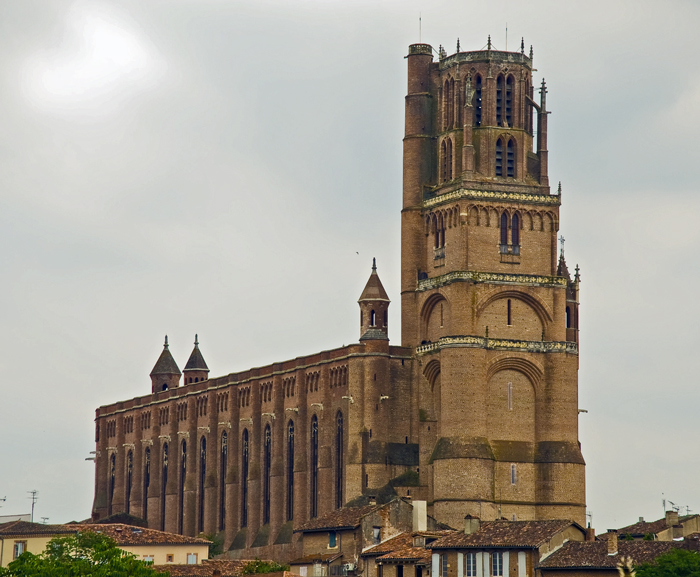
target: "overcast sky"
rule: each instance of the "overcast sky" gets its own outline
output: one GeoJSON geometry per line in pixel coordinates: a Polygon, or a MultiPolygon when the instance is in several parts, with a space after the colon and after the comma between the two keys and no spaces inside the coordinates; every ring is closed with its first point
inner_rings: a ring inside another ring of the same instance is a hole
{"type": "Polygon", "coordinates": [[[149,393],[149,373],[168,333],[174,357],[182,369],[197,333],[213,377],[358,341],[357,301],[376,255],[382,280],[392,300],[390,338],[399,344],[399,214],[401,203],[401,165],[407,45],[418,40],[418,15],[422,12],[422,40],[454,52],[458,36],[463,50],[481,49],[490,33],[497,49],[512,49],[533,44],[536,83],[544,76],[548,83],[550,180],[563,182],[561,225],[569,268],[581,265],[580,407],[580,436],[587,465],[587,502],[597,531],[662,516],[662,496],[700,513],[700,387],[697,366],[700,335],[698,191],[700,148],[699,4],[691,0],[481,1],[287,1],[142,0],[98,1],[6,0],[0,4],[0,319],[0,499],[0,515],[29,512],[28,490],[40,491],[35,517],[60,522],[89,517],[93,495],[93,423],[95,407],[149,393]]]}

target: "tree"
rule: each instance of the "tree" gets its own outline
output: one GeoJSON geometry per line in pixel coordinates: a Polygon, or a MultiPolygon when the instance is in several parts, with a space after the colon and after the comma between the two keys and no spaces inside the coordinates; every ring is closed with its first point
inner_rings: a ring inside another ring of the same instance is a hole
{"type": "Polygon", "coordinates": [[[241,573],[244,575],[261,574],[285,571],[289,571],[290,567],[287,565],[283,565],[273,561],[263,561],[258,558],[247,563],[242,569],[241,573]]]}
{"type": "Polygon", "coordinates": [[[696,552],[683,549],[673,549],[673,550],[658,557],[651,563],[645,563],[638,567],[636,571],[636,577],[700,577],[700,555],[696,552]]]}
{"type": "Polygon", "coordinates": [[[167,573],[156,572],[149,564],[137,559],[134,555],[118,548],[115,541],[103,534],[90,532],[79,532],[74,535],[55,538],[49,541],[44,552],[38,555],[26,552],[16,560],[10,563],[7,569],[0,568],[0,577],[126,577],[167,577],[167,573]]]}

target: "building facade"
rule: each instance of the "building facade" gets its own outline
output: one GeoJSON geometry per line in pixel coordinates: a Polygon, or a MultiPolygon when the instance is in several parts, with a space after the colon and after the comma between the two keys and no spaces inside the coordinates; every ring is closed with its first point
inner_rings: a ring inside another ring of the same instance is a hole
{"type": "Polygon", "coordinates": [[[551,193],[548,180],[546,88],[543,83],[536,103],[532,77],[532,54],[486,50],[448,55],[441,48],[437,61],[427,43],[409,46],[401,246],[401,346],[390,345],[387,334],[390,300],[374,267],[360,299],[360,338],[359,343],[212,379],[197,342],[182,374],[166,345],[151,374],[151,394],[97,408],[94,519],[123,511],[147,519],[150,527],[189,535],[223,532],[225,546],[233,552],[262,551],[292,560],[300,551],[292,532],[308,520],[370,495],[395,494],[426,500],[436,520],[458,527],[467,513],[484,518],[585,520],[585,467],[578,440],[578,271],[572,281],[562,254],[556,260],[561,192],[551,193]]]}

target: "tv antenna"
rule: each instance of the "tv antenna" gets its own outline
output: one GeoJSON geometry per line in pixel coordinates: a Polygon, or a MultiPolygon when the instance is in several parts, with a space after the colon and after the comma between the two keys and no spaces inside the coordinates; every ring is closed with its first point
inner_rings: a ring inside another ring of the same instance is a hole
{"type": "Polygon", "coordinates": [[[505,32],[505,50],[507,53],[507,48],[508,32],[508,28],[507,23],[506,21],[505,32]]]}
{"type": "Polygon", "coordinates": [[[28,498],[31,499],[32,503],[31,514],[31,520],[33,523],[34,515],[34,511],[35,505],[38,500],[38,490],[32,490],[27,492],[32,496],[28,498]]]}
{"type": "Polygon", "coordinates": [[[419,42],[422,42],[422,15],[420,11],[419,14],[419,42]]]}
{"type": "Polygon", "coordinates": [[[49,519],[49,517],[41,517],[43,524],[47,524],[47,522],[49,519]]]}
{"type": "Polygon", "coordinates": [[[588,526],[589,528],[592,527],[592,510],[591,512],[590,510],[586,512],[586,516],[588,520],[588,526]]]}

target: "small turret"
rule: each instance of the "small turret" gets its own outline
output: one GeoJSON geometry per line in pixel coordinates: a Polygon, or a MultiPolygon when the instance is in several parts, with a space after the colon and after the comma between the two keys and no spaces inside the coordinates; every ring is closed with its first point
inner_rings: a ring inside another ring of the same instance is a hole
{"type": "Polygon", "coordinates": [[[150,374],[152,382],[152,392],[154,393],[178,387],[181,373],[173,357],[169,350],[168,339],[167,334],[165,337],[164,348],[162,352],[150,374]]]}
{"type": "Polygon", "coordinates": [[[198,336],[196,333],[195,337],[194,348],[184,368],[184,383],[185,385],[202,381],[207,380],[209,370],[200,350],[199,349],[198,336]]]}
{"type": "Polygon", "coordinates": [[[376,266],[376,259],[373,259],[372,273],[358,301],[361,311],[361,335],[360,340],[388,340],[388,309],[390,300],[378,276],[376,266]]]}

